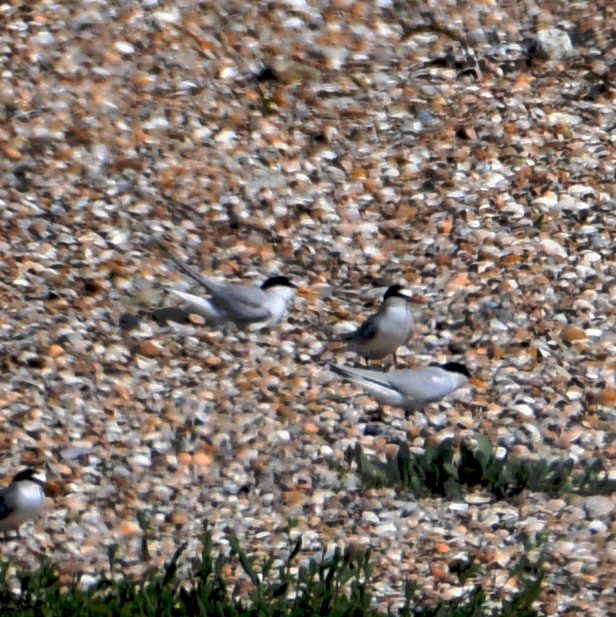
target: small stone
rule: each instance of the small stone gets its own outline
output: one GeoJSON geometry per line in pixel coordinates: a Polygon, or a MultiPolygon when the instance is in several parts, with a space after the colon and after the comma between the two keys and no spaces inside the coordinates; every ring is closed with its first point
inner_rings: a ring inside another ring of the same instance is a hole
{"type": "Polygon", "coordinates": [[[605,405],[614,406],[616,403],[616,390],[607,388],[591,397],[591,403],[595,405],[605,405]]]}
{"type": "Polygon", "coordinates": [[[166,325],[169,321],[181,324],[186,324],[188,319],[189,314],[181,308],[175,307],[164,307],[156,310],[153,313],[153,317],[159,325],[166,325]]]}
{"type": "Polygon", "coordinates": [[[582,340],[586,339],[586,335],[585,331],[581,328],[573,326],[568,326],[562,330],[561,335],[563,339],[568,342],[573,342],[582,340]]]}
{"type": "Polygon", "coordinates": [[[124,520],[119,523],[117,530],[125,538],[137,536],[142,532],[137,522],[128,520],[124,520]]]}
{"type": "Polygon", "coordinates": [[[465,496],[464,500],[467,504],[474,505],[482,505],[493,501],[493,497],[488,495],[476,494],[472,494],[465,496]]]}
{"type": "Polygon", "coordinates": [[[394,521],[390,521],[376,526],[376,533],[379,537],[388,536],[395,536],[398,530],[398,527],[394,521]]]}
{"type": "Polygon", "coordinates": [[[114,44],[115,49],[121,53],[129,55],[135,53],[135,47],[130,43],[126,41],[119,41],[114,44]]]}
{"type": "Polygon", "coordinates": [[[79,579],[79,587],[86,591],[95,586],[100,582],[100,578],[89,574],[82,573],[79,579]]]}
{"type": "Polygon", "coordinates": [[[594,519],[606,517],[614,510],[615,506],[614,501],[609,497],[601,495],[594,495],[587,498],[584,502],[584,507],[587,517],[594,519]]]}
{"type": "Polygon", "coordinates": [[[159,343],[152,340],[142,342],[139,346],[138,351],[141,355],[151,358],[157,357],[163,354],[163,349],[159,343]]]}
{"type": "Polygon", "coordinates": [[[307,500],[307,496],[304,491],[296,490],[290,490],[288,491],[284,491],[281,495],[283,501],[286,505],[293,506],[302,505],[307,500]]]}
{"type": "Polygon", "coordinates": [[[130,458],[130,462],[132,466],[137,467],[151,467],[151,460],[149,456],[145,454],[136,454],[130,458]]]}
{"type": "Polygon", "coordinates": [[[136,328],[139,324],[141,320],[141,316],[137,314],[130,313],[126,313],[121,316],[119,320],[119,327],[124,330],[130,330],[136,328]]]}
{"type": "Polygon", "coordinates": [[[591,533],[596,534],[605,534],[608,530],[607,524],[600,520],[594,520],[589,524],[588,529],[591,533]]]}
{"type": "Polygon", "coordinates": [[[362,520],[368,522],[372,524],[378,525],[380,522],[378,515],[371,511],[364,511],[361,516],[362,520]]]}
{"type": "Polygon", "coordinates": [[[548,28],[537,32],[534,42],[534,54],[538,57],[546,60],[553,61],[565,59],[573,54],[573,48],[571,40],[567,32],[557,28],[548,28]]]}
{"type": "Polygon", "coordinates": [[[56,344],[52,344],[49,348],[48,352],[51,357],[56,357],[61,355],[64,354],[64,350],[61,345],[56,344]]]}

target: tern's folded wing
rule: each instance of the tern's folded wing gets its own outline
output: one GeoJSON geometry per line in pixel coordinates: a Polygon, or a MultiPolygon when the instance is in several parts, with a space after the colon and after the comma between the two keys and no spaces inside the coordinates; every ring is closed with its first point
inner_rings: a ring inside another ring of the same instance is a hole
{"type": "Polygon", "coordinates": [[[257,287],[248,285],[215,283],[211,285],[210,292],[215,303],[231,316],[234,321],[248,323],[262,321],[266,320],[271,317],[271,313],[268,307],[268,299],[267,294],[257,287]]]}
{"type": "Polygon", "coordinates": [[[5,495],[0,495],[0,520],[4,519],[10,515],[14,512],[14,508],[9,504],[10,500],[5,499],[5,495]]]}
{"type": "Polygon", "coordinates": [[[375,339],[378,333],[378,328],[376,320],[372,317],[366,320],[359,328],[345,337],[346,340],[358,343],[367,343],[375,339]]]}

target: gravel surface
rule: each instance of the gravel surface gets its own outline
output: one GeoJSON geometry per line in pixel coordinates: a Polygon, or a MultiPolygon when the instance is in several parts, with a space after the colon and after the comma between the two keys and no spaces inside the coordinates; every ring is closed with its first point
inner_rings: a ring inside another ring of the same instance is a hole
{"type": "Polygon", "coordinates": [[[46,468],[53,500],[44,516],[24,528],[26,540],[1,547],[19,565],[34,565],[40,552],[54,557],[63,573],[94,575],[107,565],[107,546],[119,542],[126,570],[140,571],[138,511],[150,518],[154,563],[163,563],[182,539],[194,549],[204,520],[208,520],[220,550],[229,550],[224,534],[233,530],[247,549],[286,555],[286,521],[296,517],[306,560],[326,547],[370,547],[377,563],[376,604],[394,609],[403,603],[404,581],[417,579],[424,598],[459,597],[466,591],[448,565],[457,558],[482,563],[481,581],[495,601],[516,589],[508,569],[524,551],[524,541],[545,532],[549,573],[537,608],[546,615],[616,615],[616,497],[527,493],[499,503],[473,491],[465,501],[414,498],[389,489],[363,491],[353,470],[345,471],[345,450],[356,443],[384,459],[395,454],[400,435],[419,451],[429,442],[484,434],[514,455],[535,458],[572,458],[576,464],[597,456],[616,474],[616,111],[616,5],[612,2],[392,2],[295,0],[267,2],[14,2],[1,4],[0,160],[4,181],[0,190],[0,339],[3,478],[27,464],[46,468]],[[417,333],[398,357],[409,367],[450,360],[465,361],[475,376],[471,384],[406,421],[398,409],[385,414],[391,432],[374,430],[374,400],[327,372],[326,363],[356,361],[334,338],[362,321],[378,304],[381,287],[402,283],[413,292],[417,333]],[[159,248],[158,239],[206,275],[253,284],[279,272],[311,290],[295,298],[283,323],[260,332],[213,331],[193,316],[181,323],[153,320],[154,309],[179,305],[169,289],[196,290],[159,248]],[[572,45],[528,56],[538,31],[561,25],[572,45]]]}

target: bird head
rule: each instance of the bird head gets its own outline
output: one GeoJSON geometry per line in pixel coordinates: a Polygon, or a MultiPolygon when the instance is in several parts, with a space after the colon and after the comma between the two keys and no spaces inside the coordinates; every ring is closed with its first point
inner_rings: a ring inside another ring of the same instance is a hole
{"type": "Polygon", "coordinates": [[[38,471],[31,468],[26,468],[16,474],[13,478],[13,482],[17,482],[28,481],[33,482],[38,484],[42,487],[44,487],[46,483],[46,477],[43,472],[38,471]]]}

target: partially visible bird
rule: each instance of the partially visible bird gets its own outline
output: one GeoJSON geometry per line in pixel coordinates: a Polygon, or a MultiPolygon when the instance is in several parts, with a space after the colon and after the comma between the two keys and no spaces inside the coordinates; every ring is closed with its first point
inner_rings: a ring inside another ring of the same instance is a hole
{"type": "Polygon", "coordinates": [[[408,342],[414,329],[414,321],[409,296],[404,294],[402,285],[394,284],[388,288],[378,311],[369,317],[354,331],[344,336],[350,350],[367,359],[380,359],[392,353],[396,365],[396,351],[399,346],[404,345],[408,342]]]}
{"type": "Polygon", "coordinates": [[[174,294],[183,299],[193,312],[204,317],[209,325],[216,327],[232,322],[241,328],[254,327],[263,327],[275,324],[282,318],[288,303],[295,293],[296,287],[286,276],[275,276],[267,279],[260,287],[249,285],[217,282],[196,272],[170,252],[167,252],[171,260],[186,274],[203,286],[211,294],[209,299],[175,290],[171,290],[174,294]]]}
{"type": "Polygon", "coordinates": [[[17,537],[21,538],[19,528],[23,523],[36,517],[45,506],[45,495],[44,491],[45,479],[31,468],[27,468],[15,475],[10,485],[0,491],[0,529],[4,534],[5,539],[9,538],[7,533],[16,529],[17,537]]]}
{"type": "Polygon", "coordinates": [[[407,419],[411,412],[423,409],[426,405],[440,400],[466,383],[470,376],[467,366],[456,362],[449,362],[444,364],[410,369],[392,370],[386,373],[370,370],[330,364],[330,369],[335,373],[362,387],[380,403],[405,409],[407,419]]]}

